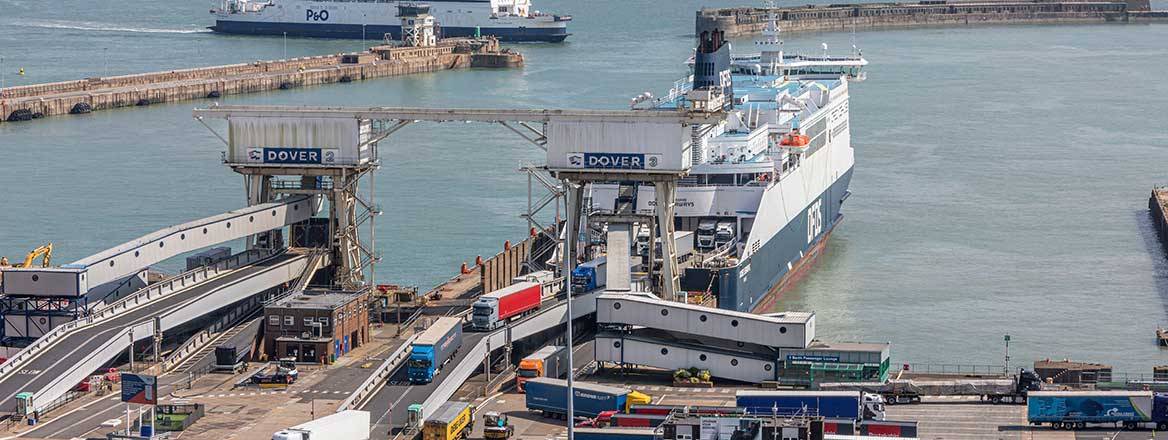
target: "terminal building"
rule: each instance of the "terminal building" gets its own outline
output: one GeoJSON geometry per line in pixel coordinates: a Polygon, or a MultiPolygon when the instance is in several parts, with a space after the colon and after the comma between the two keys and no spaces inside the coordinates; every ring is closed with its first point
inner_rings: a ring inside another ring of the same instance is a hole
{"type": "Polygon", "coordinates": [[[289,295],[265,306],[264,342],[265,352],[270,359],[294,357],[297,362],[312,362],[331,363],[341,356],[369,341],[368,289],[352,291],[318,290],[311,289],[289,295]]]}

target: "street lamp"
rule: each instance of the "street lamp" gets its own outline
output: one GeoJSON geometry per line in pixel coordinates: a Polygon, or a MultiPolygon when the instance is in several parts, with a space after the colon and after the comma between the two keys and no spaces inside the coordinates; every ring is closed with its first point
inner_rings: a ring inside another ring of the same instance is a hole
{"type": "Polygon", "coordinates": [[[283,32],[283,59],[287,60],[287,32],[283,32]]]}
{"type": "Polygon", "coordinates": [[[1007,376],[1009,373],[1009,362],[1010,358],[1009,353],[1009,345],[1011,338],[1007,333],[1004,337],[1005,349],[1004,368],[1004,372],[1007,376]]]}

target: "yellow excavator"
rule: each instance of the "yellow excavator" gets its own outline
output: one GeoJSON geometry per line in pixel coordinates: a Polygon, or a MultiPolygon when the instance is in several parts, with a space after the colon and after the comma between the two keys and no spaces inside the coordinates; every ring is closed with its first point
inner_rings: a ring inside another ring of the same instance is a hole
{"type": "Polygon", "coordinates": [[[28,253],[24,261],[13,265],[9,263],[7,257],[0,257],[0,268],[6,267],[21,268],[28,268],[33,267],[33,264],[37,258],[42,258],[42,262],[41,267],[50,267],[51,263],[51,258],[53,247],[53,243],[49,243],[40,247],[39,247],[28,253]]]}

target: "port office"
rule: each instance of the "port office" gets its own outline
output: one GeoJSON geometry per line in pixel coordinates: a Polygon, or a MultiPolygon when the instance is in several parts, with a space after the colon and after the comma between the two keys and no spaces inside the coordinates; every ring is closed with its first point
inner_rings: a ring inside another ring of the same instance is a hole
{"type": "Polygon", "coordinates": [[[265,350],[270,359],[293,357],[299,362],[332,362],[352,350],[368,342],[368,309],[369,288],[356,291],[308,290],[293,294],[265,307],[265,350]]]}
{"type": "Polygon", "coordinates": [[[412,345],[407,371],[409,380],[413,383],[428,383],[432,381],[435,375],[448,360],[453,357],[461,346],[462,338],[462,320],[452,317],[441,317],[436,320],[434,324],[428,327],[425,332],[418,336],[412,345]]]}

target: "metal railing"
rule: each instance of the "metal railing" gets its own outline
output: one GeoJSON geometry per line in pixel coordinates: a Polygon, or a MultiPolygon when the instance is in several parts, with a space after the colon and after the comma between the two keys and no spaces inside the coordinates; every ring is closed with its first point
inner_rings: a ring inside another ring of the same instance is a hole
{"type": "Polygon", "coordinates": [[[50,347],[58,340],[69,332],[96,324],[177,292],[217,277],[237,268],[257,262],[272,255],[272,251],[249,250],[214,264],[190,270],[153,284],[95,311],[84,317],[56,327],[51,330],[26,347],[0,366],[0,380],[22,367],[41,351],[50,347]]]}
{"type": "Polygon", "coordinates": [[[966,374],[989,375],[1004,375],[1003,364],[994,365],[982,364],[956,364],[934,363],[904,363],[900,366],[908,366],[906,373],[937,374],[966,374]]]}
{"type": "Polygon", "coordinates": [[[364,400],[371,396],[397,369],[409,357],[411,345],[418,335],[416,333],[411,335],[380,364],[366,380],[337,407],[337,412],[358,408],[364,400]]]}

